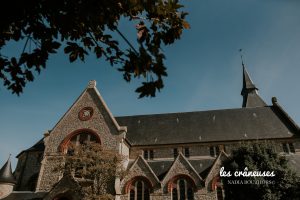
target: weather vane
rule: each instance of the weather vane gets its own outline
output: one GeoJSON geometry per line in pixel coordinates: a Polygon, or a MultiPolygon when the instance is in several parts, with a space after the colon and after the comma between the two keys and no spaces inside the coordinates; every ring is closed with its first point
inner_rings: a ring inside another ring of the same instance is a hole
{"type": "Polygon", "coordinates": [[[242,63],[243,68],[244,67],[244,63],[243,58],[242,49],[239,49],[241,59],[242,63]]]}

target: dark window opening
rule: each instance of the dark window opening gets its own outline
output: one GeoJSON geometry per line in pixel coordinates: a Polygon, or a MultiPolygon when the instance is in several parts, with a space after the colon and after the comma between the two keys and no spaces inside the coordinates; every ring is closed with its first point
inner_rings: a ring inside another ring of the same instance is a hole
{"type": "Polygon", "coordinates": [[[184,180],[180,180],[179,183],[180,198],[180,200],[185,200],[185,184],[184,180]]]}
{"type": "Polygon", "coordinates": [[[172,200],[194,200],[194,192],[191,183],[187,180],[183,179],[179,179],[172,183],[172,200]]]}
{"type": "Polygon", "coordinates": [[[172,200],[178,200],[178,193],[176,188],[173,188],[172,193],[172,200]]]}
{"type": "Polygon", "coordinates": [[[178,155],[178,150],[179,149],[175,148],[173,150],[174,159],[176,159],[178,155]]]}
{"type": "Polygon", "coordinates": [[[147,159],[148,159],[148,150],[144,150],[144,158],[147,159]]]}
{"type": "Polygon", "coordinates": [[[152,150],[150,150],[150,159],[153,160],[154,158],[154,151],[152,150]]]}
{"type": "Polygon", "coordinates": [[[130,191],[129,194],[129,200],[150,200],[150,190],[149,185],[145,182],[141,180],[139,180],[137,181],[131,185],[130,191]]]}
{"type": "Polygon", "coordinates": [[[185,155],[188,159],[190,157],[190,153],[189,148],[186,148],[184,149],[185,155]]]}
{"type": "Polygon", "coordinates": [[[137,186],[137,200],[142,200],[143,194],[142,196],[143,187],[143,183],[140,181],[138,181],[137,184],[136,188],[137,186]]]}
{"type": "Polygon", "coordinates": [[[220,151],[219,146],[214,147],[216,148],[216,155],[217,157],[220,153],[220,151]]]}
{"type": "Polygon", "coordinates": [[[289,148],[291,153],[295,153],[295,149],[293,143],[289,143],[289,148]]]}
{"type": "Polygon", "coordinates": [[[190,200],[194,200],[194,193],[192,188],[188,188],[187,195],[188,198],[186,199],[190,200]]]}
{"type": "Polygon", "coordinates": [[[130,192],[130,200],[135,200],[135,193],[133,189],[131,189],[130,192]]]}
{"type": "Polygon", "coordinates": [[[287,143],[283,143],[282,145],[283,149],[283,152],[288,153],[289,153],[289,152],[288,148],[287,143]]]}
{"type": "Polygon", "coordinates": [[[148,188],[147,187],[144,191],[144,200],[150,200],[150,193],[148,188]]]}

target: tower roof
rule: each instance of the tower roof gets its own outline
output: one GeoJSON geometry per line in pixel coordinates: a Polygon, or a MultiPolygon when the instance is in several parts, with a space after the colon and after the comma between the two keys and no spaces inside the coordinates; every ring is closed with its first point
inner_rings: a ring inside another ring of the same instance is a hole
{"type": "Polygon", "coordinates": [[[248,73],[243,63],[243,87],[241,93],[241,94],[243,97],[243,102],[242,107],[262,107],[267,106],[267,105],[258,94],[258,89],[253,82],[250,77],[248,73]]]}
{"type": "Polygon", "coordinates": [[[243,66],[243,89],[253,89],[258,90],[253,82],[250,77],[244,65],[243,66]]]}
{"type": "Polygon", "coordinates": [[[0,184],[2,183],[6,183],[15,184],[16,182],[16,181],[12,173],[10,157],[9,157],[7,161],[4,165],[0,170],[0,184]]]}

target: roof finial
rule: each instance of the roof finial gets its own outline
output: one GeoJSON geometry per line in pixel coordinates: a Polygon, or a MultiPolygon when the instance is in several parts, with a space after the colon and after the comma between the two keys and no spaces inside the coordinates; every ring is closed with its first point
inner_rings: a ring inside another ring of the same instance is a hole
{"type": "Polygon", "coordinates": [[[243,58],[242,49],[239,49],[241,59],[242,63],[242,66],[245,67],[244,64],[243,58]]]}
{"type": "Polygon", "coordinates": [[[96,80],[90,80],[88,84],[88,88],[95,88],[96,86],[96,80]]]}

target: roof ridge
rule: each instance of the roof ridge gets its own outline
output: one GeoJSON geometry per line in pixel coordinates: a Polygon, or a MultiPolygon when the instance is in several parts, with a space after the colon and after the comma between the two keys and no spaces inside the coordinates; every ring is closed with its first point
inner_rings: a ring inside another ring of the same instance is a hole
{"type": "Polygon", "coordinates": [[[269,105],[265,106],[251,107],[233,108],[218,109],[206,110],[194,111],[178,112],[160,113],[149,114],[133,115],[115,116],[115,118],[135,117],[139,117],[156,116],[170,115],[181,114],[199,113],[201,113],[218,111],[222,111],[239,110],[249,109],[266,108],[270,108],[274,106],[272,105],[269,105]]]}

